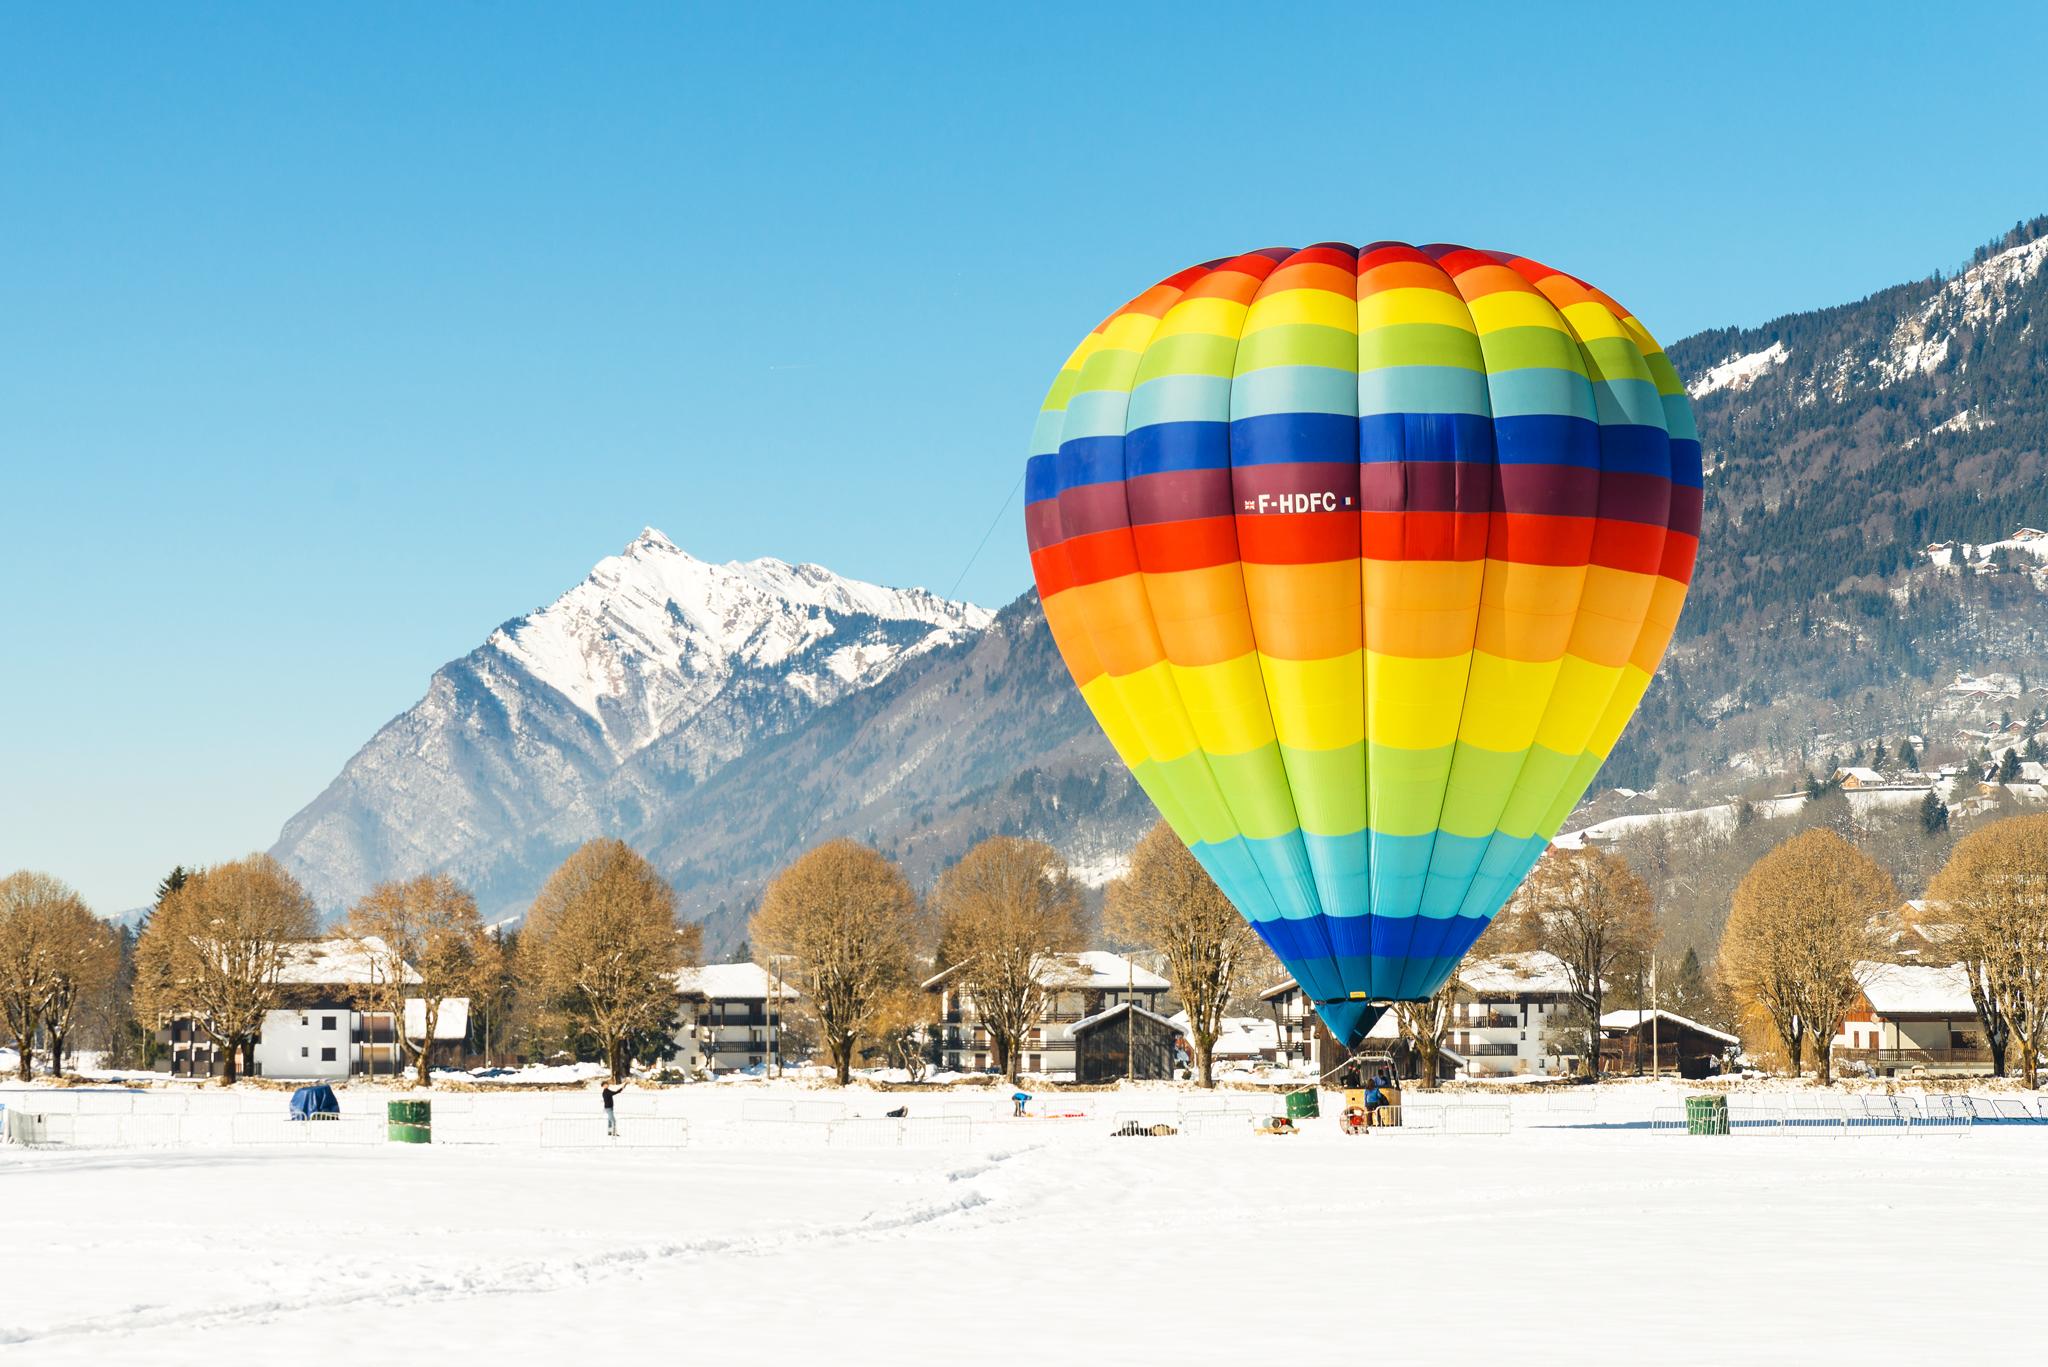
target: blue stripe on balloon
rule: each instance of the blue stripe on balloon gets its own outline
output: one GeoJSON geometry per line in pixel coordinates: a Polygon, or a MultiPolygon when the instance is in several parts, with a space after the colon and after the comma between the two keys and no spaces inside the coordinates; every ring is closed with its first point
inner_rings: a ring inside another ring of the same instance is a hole
{"type": "Polygon", "coordinates": [[[1126,439],[1126,464],[1131,477],[1153,474],[1206,469],[1228,469],[1231,464],[1230,428],[1227,422],[1176,421],[1154,424],[1134,429],[1126,439]]]}
{"type": "Polygon", "coordinates": [[[1284,413],[1236,419],[1231,424],[1231,460],[1237,466],[1316,462],[1351,462],[1357,458],[1359,438],[1358,419],[1348,414],[1310,413],[1284,413]]]}

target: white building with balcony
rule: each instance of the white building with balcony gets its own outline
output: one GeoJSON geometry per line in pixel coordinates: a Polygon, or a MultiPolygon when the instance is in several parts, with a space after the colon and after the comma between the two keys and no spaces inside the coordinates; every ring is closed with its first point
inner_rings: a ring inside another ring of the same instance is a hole
{"type": "MultiPolygon", "coordinates": [[[[1568,1073],[1577,1060],[1577,1049],[1558,1052],[1554,1046],[1570,1042],[1560,1029],[1569,1007],[1569,978],[1563,963],[1551,954],[1537,951],[1467,961],[1460,968],[1445,1045],[1457,1070],[1469,1077],[1544,1076],[1568,1073]]],[[[1260,993],[1279,1033],[1275,1060],[1279,1065],[1323,1071],[1341,1060],[1328,1057],[1330,1041],[1297,983],[1291,977],[1260,993]]],[[[1388,1012],[1375,1026],[1368,1040],[1384,1041],[1390,1051],[1399,1037],[1393,1012],[1388,1012]]]]}
{"type": "MultiPolygon", "coordinates": [[[[1039,1018],[1031,1024],[1020,1047],[1020,1070],[1058,1079],[1074,1075],[1078,1059],[1074,1026],[1095,1020],[1126,1003],[1163,1021],[1159,1008],[1169,985],[1166,979],[1118,955],[1103,950],[1047,955],[1038,977],[1044,991],[1044,1007],[1039,1018]]],[[[963,965],[953,965],[923,982],[922,987],[937,998],[936,1036],[941,1067],[954,1072],[980,1072],[995,1068],[995,1055],[985,1027],[976,1018],[971,995],[957,980],[963,965]]]]}
{"type": "Polygon", "coordinates": [[[687,1073],[715,1074],[782,1064],[783,1013],[801,995],[794,986],[757,964],[749,962],[684,968],[674,975],[681,1000],[675,1037],[678,1049],[675,1064],[687,1073]]]}

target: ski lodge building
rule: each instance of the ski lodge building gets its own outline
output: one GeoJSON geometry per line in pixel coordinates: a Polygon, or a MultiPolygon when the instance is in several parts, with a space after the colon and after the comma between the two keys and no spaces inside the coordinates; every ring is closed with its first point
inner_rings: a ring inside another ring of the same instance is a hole
{"type": "MultiPolygon", "coordinates": [[[[1043,1015],[1031,1024],[1020,1047],[1022,1071],[1060,1079],[1102,1081],[1127,1076],[1160,1079],[1172,1077],[1178,1028],[1160,1012],[1161,1000],[1169,988],[1167,980],[1111,952],[1088,951],[1047,956],[1039,977],[1046,993],[1043,1015]]],[[[921,984],[937,1000],[934,1033],[941,1068],[960,1073],[987,1071],[996,1065],[987,1031],[976,1018],[971,996],[956,980],[963,965],[953,965],[921,984]]]]}
{"type": "Polygon", "coordinates": [[[783,1012],[787,1003],[799,1000],[799,990],[754,962],[683,968],[674,976],[681,1002],[674,1038],[678,1047],[676,1063],[686,1073],[719,1074],[756,1066],[782,1066],[783,1012]]]}
{"type": "Polygon", "coordinates": [[[1963,965],[1900,964],[1865,962],[1856,967],[1861,994],[1833,1040],[1833,1059],[1837,1067],[1857,1063],[1884,1077],[1918,1068],[1931,1072],[1989,1073],[1992,1059],[1963,965]]]}
{"type": "MultiPolygon", "coordinates": [[[[336,937],[289,945],[278,978],[280,1006],[268,1012],[254,1046],[252,1076],[299,1081],[333,1081],[359,1075],[395,1075],[406,1067],[395,1032],[402,1024],[410,1041],[425,1033],[425,1002],[419,998],[405,999],[402,1022],[370,1005],[394,957],[377,937],[336,937]]],[[[210,1078],[222,1070],[221,1050],[188,1018],[172,1018],[158,1034],[167,1048],[159,1065],[175,1076],[210,1078]]],[[[453,1066],[462,1063],[468,1031],[468,998],[443,998],[435,1022],[433,1052],[438,1061],[453,1066]]],[[[402,979],[417,982],[417,975],[408,965],[398,965],[402,979]]]]}

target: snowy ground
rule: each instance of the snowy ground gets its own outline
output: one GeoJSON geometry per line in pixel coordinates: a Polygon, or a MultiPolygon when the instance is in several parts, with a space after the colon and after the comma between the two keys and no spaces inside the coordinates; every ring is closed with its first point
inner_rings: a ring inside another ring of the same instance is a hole
{"type": "MultiPolygon", "coordinates": [[[[437,1132],[491,1142],[414,1146],[258,1142],[279,1093],[207,1096],[174,1146],[134,1149],[0,1148],[0,1362],[230,1365],[301,1357],[386,1360],[461,1350],[480,1363],[697,1362],[716,1354],[817,1363],[971,1363],[1471,1360],[1495,1352],[1518,1362],[1943,1362],[2029,1356],[2048,1256],[2048,1125],[1693,1138],[1629,1127],[1683,1095],[1671,1085],[1604,1088],[1591,1112],[1536,1095],[1460,1103],[1514,1109],[1509,1135],[1337,1134],[1327,1120],[1292,1138],[1257,1137],[1236,1123],[1163,1138],[1112,1138],[1118,1120],[1169,1113],[1183,1095],[1154,1091],[1057,1097],[1089,1118],[1008,1120],[997,1105],[968,1103],[905,1148],[869,1149],[881,1129],[778,1119],[820,1092],[704,1087],[627,1100],[626,1127],[662,1116],[682,1148],[540,1147],[541,1130],[581,1145],[591,1094],[437,1098],[437,1132]]],[[[850,1115],[908,1102],[915,1117],[940,1113],[931,1097],[854,1092],[850,1115]]],[[[16,1109],[93,1105],[0,1091],[16,1109]]],[[[382,1097],[349,1094],[348,1110],[366,1114],[382,1097]]]]}

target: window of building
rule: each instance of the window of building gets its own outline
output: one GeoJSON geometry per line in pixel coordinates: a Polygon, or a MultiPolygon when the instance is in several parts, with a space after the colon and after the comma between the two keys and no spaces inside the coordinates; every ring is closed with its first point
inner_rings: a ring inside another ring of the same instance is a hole
{"type": "Polygon", "coordinates": [[[336,1017],[332,1016],[324,1016],[322,1019],[322,1027],[323,1031],[331,1031],[336,1029],[336,1017]]]}
{"type": "Polygon", "coordinates": [[[336,1049],[333,1047],[323,1047],[321,1057],[323,1062],[332,1062],[336,1061],[336,1049]]]}
{"type": "Polygon", "coordinates": [[[305,1047],[301,1047],[301,1057],[304,1058],[309,1057],[309,1049],[305,1047]]]}

